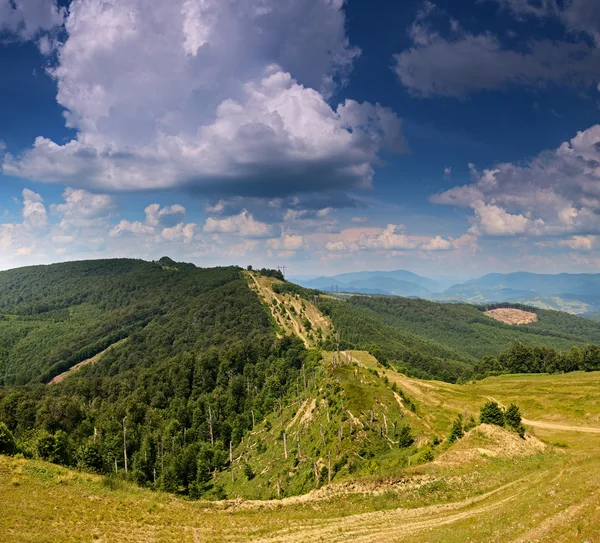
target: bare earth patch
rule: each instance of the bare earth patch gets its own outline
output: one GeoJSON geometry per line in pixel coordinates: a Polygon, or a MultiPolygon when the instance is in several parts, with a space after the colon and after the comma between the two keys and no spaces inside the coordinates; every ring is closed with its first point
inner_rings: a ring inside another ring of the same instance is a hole
{"type": "Polygon", "coordinates": [[[503,323],[511,325],[527,324],[537,322],[537,315],[534,313],[518,309],[506,308],[499,308],[484,312],[485,315],[503,323]]]}
{"type": "Polygon", "coordinates": [[[463,464],[484,457],[498,457],[511,458],[528,456],[541,453],[546,449],[546,445],[534,436],[528,434],[522,439],[514,432],[495,426],[487,424],[481,424],[471,430],[451,448],[440,456],[435,462],[448,465],[463,464]]]}

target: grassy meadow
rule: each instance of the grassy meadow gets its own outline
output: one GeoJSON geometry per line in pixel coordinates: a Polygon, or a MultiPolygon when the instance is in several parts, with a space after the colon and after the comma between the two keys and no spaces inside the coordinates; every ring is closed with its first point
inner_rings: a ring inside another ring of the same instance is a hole
{"type": "MultiPolygon", "coordinates": [[[[574,373],[563,375],[517,375],[489,378],[476,383],[461,385],[411,379],[381,367],[367,353],[351,352],[355,365],[330,370],[345,391],[346,409],[359,418],[374,402],[399,409],[388,416],[411,420],[418,441],[434,434],[444,438],[456,414],[475,414],[490,396],[505,405],[516,402],[521,408],[532,443],[544,449],[511,450],[516,441],[503,430],[484,432],[480,426],[452,446],[441,444],[432,463],[400,462],[396,447],[377,453],[370,471],[337,474],[333,482],[304,495],[265,500],[193,501],[137,487],[124,481],[73,471],[44,462],[0,456],[0,533],[2,542],[104,541],[201,542],[405,541],[458,542],[468,541],[513,542],[599,541],[600,513],[600,434],[575,430],[600,428],[600,373],[574,373]],[[393,382],[417,405],[409,415],[390,393],[393,382]],[[361,380],[360,394],[350,385],[361,380]]],[[[264,466],[259,456],[249,456],[258,478],[265,467],[278,474],[289,467],[281,457],[278,422],[263,420],[264,466]]],[[[314,455],[320,439],[320,428],[328,413],[305,407],[299,415],[310,418],[303,431],[304,457],[314,455]]],[[[283,424],[293,436],[299,407],[285,407],[283,424]]],[[[273,493],[268,471],[262,477],[273,493]]],[[[296,468],[311,471],[301,460],[296,468]]],[[[325,353],[326,368],[333,354],[325,353]]],[[[341,455],[353,452],[342,447],[341,455]]]]}

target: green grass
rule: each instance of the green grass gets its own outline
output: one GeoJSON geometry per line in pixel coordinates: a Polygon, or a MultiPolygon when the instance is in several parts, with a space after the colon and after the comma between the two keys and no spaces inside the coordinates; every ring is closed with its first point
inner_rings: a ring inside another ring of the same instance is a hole
{"type": "MultiPolygon", "coordinates": [[[[594,541],[600,524],[600,474],[596,468],[600,450],[600,435],[538,428],[533,432],[549,445],[546,453],[519,458],[491,458],[483,456],[460,464],[433,463],[400,465],[398,449],[378,449],[377,440],[366,431],[362,439],[348,440],[347,454],[362,441],[377,453],[352,474],[340,469],[332,489],[325,488],[307,498],[290,498],[268,502],[195,502],[136,487],[126,482],[107,482],[101,477],[73,471],[42,462],[0,456],[0,532],[5,542],[104,541],[338,541],[356,540],[461,542],[466,541],[594,541]]],[[[523,375],[496,377],[463,386],[409,379],[382,368],[365,353],[352,353],[365,366],[328,369],[331,354],[325,354],[324,375],[317,375],[320,386],[307,389],[304,400],[345,398],[345,408],[358,415],[376,399],[391,415],[408,418],[417,435],[427,439],[429,432],[446,432],[453,417],[460,412],[476,413],[489,395],[506,404],[515,401],[528,419],[583,426],[596,426],[600,411],[595,393],[600,385],[600,373],[576,373],[564,375],[523,375]],[[418,405],[414,415],[403,414],[390,391],[393,382],[418,405]],[[353,386],[356,379],[365,381],[360,388],[353,386]]],[[[281,459],[281,418],[277,411],[271,418],[257,422],[256,433],[247,437],[248,459],[257,474],[253,481],[243,481],[240,468],[238,489],[274,498],[273,475],[282,475],[291,465],[281,459]],[[254,453],[258,438],[265,442],[263,453],[254,453]],[[259,475],[268,466],[270,472],[259,475]]],[[[311,473],[313,456],[323,453],[319,426],[327,421],[327,410],[319,402],[307,424],[294,423],[288,430],[293,437],[298,426],[307,459],[299,463],[297,481],[311,473]]],[[[334,404],[329,408],[330,426],[325,429],[328,444],[337,437],[337,424],[347,424],[334,404]]],[[[289,425],[299,407],[295,404],[282,409],[284,428],[289,425]]],[[[479,436],[472,444],[486,447],[479,436]]],[[[296,489],[282,485],[289,495],[296,489]]],[[[221,483],[227,488],[227,473],[221,483]]],[[[295,450],[295,438],[288,447],[295,450]]]]}

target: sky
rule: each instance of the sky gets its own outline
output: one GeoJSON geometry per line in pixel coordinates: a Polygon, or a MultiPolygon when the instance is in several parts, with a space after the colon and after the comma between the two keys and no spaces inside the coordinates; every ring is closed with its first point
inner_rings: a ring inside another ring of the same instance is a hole
{"type": "Polygon", "coordinates": [[[165,255],[200,265],[285,266],[289,275],[327,275],[349,271],[405,269],[425,275],[472,277],[491,272],[600,272],[600,2],[593,0],[81,0],[0,0],[0,269],[70,260],[122,257],[157,259],[165,255]]]}

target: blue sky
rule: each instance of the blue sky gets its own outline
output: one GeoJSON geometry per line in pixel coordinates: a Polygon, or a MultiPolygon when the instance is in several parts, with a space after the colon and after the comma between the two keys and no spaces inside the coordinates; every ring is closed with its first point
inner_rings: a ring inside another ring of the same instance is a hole
{"type": "Polygon", "coordinates": [[[493,271],[597,272],[600,265],[600,5],[592,0],[349,1],[333,0],[81,0],[73,4],[51,0],[0,0],[0,68],[5,76],[0,95],[0,269],[74,259],[130,256],[151,259],[165,255],[203,265],[286,265],[292,274],[326,274],[367,269],[407,269],[427,275],[474,276],[493,271]]]}

